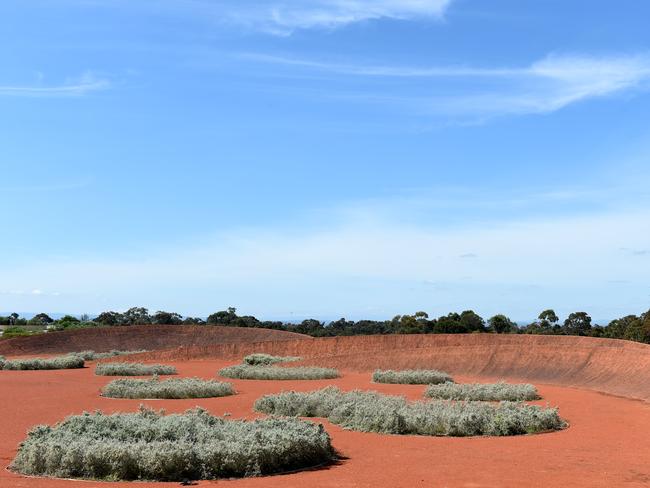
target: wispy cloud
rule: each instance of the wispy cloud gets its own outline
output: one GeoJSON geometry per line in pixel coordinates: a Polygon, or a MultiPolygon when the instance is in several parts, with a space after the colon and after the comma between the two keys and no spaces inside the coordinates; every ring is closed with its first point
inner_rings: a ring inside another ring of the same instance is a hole
{"type": "Polygon", "coordinates": [[[70,79],[60,84],[52,85],[43,84],[40,74],[38,82],[34,84],[14,85],[0,85],[0,96],[44,97],[69,97],[82,96],[92,92],[108,89],[111,84],[108,79],[98,77],[92,73],[88,72],[79,77],[70,79]]]}
{"type": "Polygon", "coordinates": [[[361,22],[385,19],[400,20],[441,19],[453,0],[245,0],[221,0],[217,2],[213,0],[143,0],[136,2],[125,0],[56,0],[60,3],[79,5],[89,8],[103,7],[114,8],[126,8],[144,11],[167,12],[176,15],[189,15],[211,21],[230,24],[275,35],[287,36],[298,30],[313,29],[334,29],[361,22]]]}
{"type": "Polygon", "coordinates": [[[256,9],[259,13],[251,15],[251,9],[246,12],[254,23],[274,33],[286,34],[298,29],[323,28],[334,28],[358,22],[381,19],[389,19],[408,20],[416,18],[437,18],[441,17],[452,0],[287,0],[283,2],[265,2],[258,5],[256,9]]]}
{"type": "Polygon", "coordinates": [[[249,53],[241,55],[242,59],[281,66],[286,68],[318,71],[332,75],[375,78],[398,78],[407,83],[426,83],[428,96],[408,96],[396,93],[359,96],[359,100],[408,104],[431,113],[489,116],[508,114],[547,113],[559,110],[572,104],[585,100],[639,90],[647,90],[650,86],[650,54],[644,54],[601,57],[582,55],[567,55],[553,54],[524,67],[513,67],[479,68],[459,65],[447,66],[419,67],[334,63],[249,53]],[[463,91],[450,89],[448,81],[451,77],[463,81],[463,91]],[[489,84],[483,83],[486,78],[492,79],[489,84]]]}

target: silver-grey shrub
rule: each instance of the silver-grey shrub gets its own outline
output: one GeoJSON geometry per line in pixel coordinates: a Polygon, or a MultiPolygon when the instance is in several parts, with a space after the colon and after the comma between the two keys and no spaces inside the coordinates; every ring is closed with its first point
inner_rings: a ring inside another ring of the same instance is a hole
{"type": "Polygon", "coordinates": [[[358,431],[397,434],[444,436],[501,436],[527,434],[561,429],[566,426],[555,408],[544,408],[523,403],[503,402],[496,404],[480,402],[421,401],[410,403],[403,397],[382,395],[378,393],[358,390],[345,393],[334,387],[307,393],[289,392],[264,396],[257,400],[254,409],[259,412],[276,415],[308,417],[323,417],[345,428],[358,431]]]}
{"type": "Polygon", "coordinates": [[[405,384],[435,384],[449,382],[453,381],[452,377],[445,372],[434,370],[403,370],[399,371],[387,370],[377,370],[373,372],[372,381],[376,383],[405,384]]]}
{"type": "Polygon", "coordinates": [[[254,365],[270,365],[278,363],[299,361],[302,358],[298,357],[289,356],[285,357],[279,356],[275,356],[263,353],[256,353],[245,356],[243,359],[243,364],[254,365]]]}
{"type": "Polygon", "coordinates": [[[219,382],[215,380],[205,380],[198,378],[177,378],[161,380],[157,377],[149,379],[119,379],[111,381],[103,388],[101,393],[103,397],[138,399],[176,399],[221,397],[236,394],[231,383],[219,382]]]}
{"type": "Polygon", "coordinates": [[[130,362],[111,362],[97,364],[95,372],[96,375],[111,376],[135,376],[158,375],[172,375],[177,373],[176,368],[172,366],[157,364],[129,363],[130,362]]]}
{"type": "Polygon", "coordinates": [[[339,377],[339,373],[336,369],[316,367],[290,367],[266,366],[253,366],[242,364],[224,368],[219,371],[219,374],[224,377],[238,379],[273,380],[307,380],[330,379],[339,377]]]}
{"type": "Polygon", "coordinates": [[[87,350],[72,353],[70,353],[82,357],[85,361],[97,360],[110,358],[118,356],[147,352],[146,350],[123,351],[121,350],[113,350],[106,352],[102,352],[98,353],[93,350],[87,350]]]}
{"type": "Polygon", "coordinates": [[[450,400],[489,401],[527,401],[539,399],[540,397],[535,387],[530,384],[511,384],[502,382],[487,384],[464,384],[446,383],[435,385],[430,385],[425,392],[425,396],[430,398],[450,400]]]}
{"type": "Polygon", "coordinates": [[[210,479],[264,475],[320,465],[332,461],[335,456],[329,436],[322,426],[298,419],[274,418],[251,421],[229,420],[213,416],[200,408],[170,415],[141,408],[140,412],[105,415],[100,412],[69,417],[54,426],[42,425],[34,427],[20,446],[10,468],[22,474],[85,479],[123,480],[178,481],[185,479],[210,479]]]}
{"type": "Polygon", "coordinates": [[[7,370],[46,370],[69,369],[74,369],[83,368],[85,363],[83,358],[73,355],[67,355],[50,358],[33,358],[9,360],[3,361],[2,369],[7,370]]]}

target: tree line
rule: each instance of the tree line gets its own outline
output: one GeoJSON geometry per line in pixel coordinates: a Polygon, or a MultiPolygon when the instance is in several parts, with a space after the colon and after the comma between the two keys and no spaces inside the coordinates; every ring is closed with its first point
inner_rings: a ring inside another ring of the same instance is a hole
{"type": "Polygon", "coordinates": [[[152,324],[161,325],[196,325],[268,328],[305,334],[316,337],[385,334],[489,333],[518,334],[575,335],[623,339],[646,343],[650,343],[650,310],[640,315],[629,315],[612,321],[606,326],[592,324],[592,319],[587,312],[573,312],[562,322],[553,309],[542,310],[536,321],[524,326],[520,326],[503,314],[494,315],[486,320],[471,310],[430,318],[426,312],[420,311],[410,315],[398,315],[389,320],[365,320],[353,321],[342,318],[335,321],[325,322],[314,319],[306,319],[299,323],[276,321],[262,321],[253,316],[239,316],[235,308],[215,312],[205,319],[197,317],[184,317],[178,313],[162,311],[151,313],[145,307],[133,307],[124,312],[106,311],[91,319],[88,315],[77,317],[67,315],[55,320],[43,312],[28,320],[14,313],[6,317],[0,316],[0,325],[8,325],[3,337],[29,334],[22,326],[40,326],[53,330],[101,326],[108,327],[152,324]]]}

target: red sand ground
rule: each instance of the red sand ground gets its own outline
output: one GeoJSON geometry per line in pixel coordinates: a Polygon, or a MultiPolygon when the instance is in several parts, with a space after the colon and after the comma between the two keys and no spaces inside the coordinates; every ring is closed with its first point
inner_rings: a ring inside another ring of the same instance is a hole
{"type": "MultiPolygon", "coordinates": [[[[218,368],[238,361],[222,359],[196,359],[191,356],[241,357],[241,353],[261,350],[302,355],[309,362],[340,366],[345,376],[336,380],[275,382],[234,380],[238,395],[215,399],[143,401],[99,398],[99,389],[113,378],[94,376],[92,368],[64,371],[0,371],[0,461],[8,466],[27,430],[37,423],[54,423],[69,414],[100,409],[106,412],[135,411],[140,403],[174,412],[200,405],[217,415],[229,412],[235,417],[254,417],[251,406],[260,395],[290,389],[306,391],[333,384],[345,389],[364,388],[421,399],[424,386],[370,384],[370,371],[377,366],[446,366],[461,381],[519,378],[533,379],[544,399],[538,403],[559,406],[561,415],[571,423],[565,431],[539,435],[496,438],[445,438],[368,434],[346,431],[323,420],[336,448],[344,458],[339,464],[327,468],[257,479],[204,481],[198,486],[261,487],[483,487],[650,487],[650,403],[566,386],[574,383],[601,390],[617,388],[634,397],[648,399],[650,347],[626,342],[571,338],[471,335],[467,336],[405,336],[348,338],[200,347],[148,353],[148,357],[175,357],[180,376],[214,377],[218,368]]],[[[126,483],[108,483],[27,478],[2,470],[0,474],[0,488],[66,488],[100,486],[107,488],[133,486],[126,483]]],[[[137,483],[140,488],[180,486],[176,483],[137,483]]]]}

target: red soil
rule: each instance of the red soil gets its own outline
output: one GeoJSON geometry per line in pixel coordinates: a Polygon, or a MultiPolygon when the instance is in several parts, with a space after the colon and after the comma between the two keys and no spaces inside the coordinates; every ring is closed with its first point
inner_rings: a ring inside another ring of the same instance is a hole
{"type": "Polygon", "coordinates": [[[568,386],[576,386],[636,399],[650,400],[650,345],[618,340],[565,336],[508,335],[486,334],[452,335],[401,335],[344,337],[294,341],[205,345],[150,352],[138,356],[146,359],[179,360],[206,358],[239,358],[252,352],[266,352],[279,355],[302,356],[304,362],[362,372],[367,372],[377,368],[438,368],[454,374],[495,377],[505,377],[568,386]]]}
{"type": "MultiPolygon", "coordinates": [[[[627,397],[650,399],[650,347],[627,342],[570,337],[484,335],[454,336],[404,336],[362,337],[193,346],[140,354],[140,359],[163,360],[176,366],[181,376],[213,377],[220,367],[237,362],[245,353],[262,352],[301,356],[309,363],[340,367],[344,376],[338,380],[273,382],[232,380],[239,394],[215,399],[142,401],[100,398],[99,389],[113,378],[96,377],[92,368],[62,371],[0,371],[0,461],[8,466],[27,430],[37,423],[53,423],[71,414],[100,409],[106,412],[135,411],[140,403],[174,413],[199,405],[218,415],[229,412],[235,417],[253,418],[252,405],[260,395],[290,389],[307,391],[333,384],[345,389],[360,388],[405,395],[412,399],[422,398],[423,386],[370,384],[370,371],[377,367],[437,367],[453,373],[458,381],[524,379],[535,383],[544,399],[537,403],[559,406],[561,415],[571,423],[569,428],[560,432],[539,435],[495,438],[446,438],[380,435],[346,431],[323,420],[336,448],[344,458],[337,466],[265,478],[200,482],[199,486],[263,487],[267,488],[316,487],[633,487],[650,486],[650,403],[601,393],[592,390],[611,391],[627,397]]],[[[126,488],[130,484],[27,478],[2,470],[0,474],[0,488],[68,488],[94,486],[126,488]]],[[[178,483],[137,483],[138,488],[178,486],[178,483]]],[[[139,342],[132,347],[153,348],[139,342]]],[[[236,334],[223,328],[221,333],[236,334]]],[[[155,346],[165,347],[161,339],[155,346]]],[[[73,339],[75,350],[80,340],[73,339]]]]}
{"type": "MultiPolygon", "coordinates": [[[[647,463],[650,453],[650,405],[644,402],[610,396],[590,391],[538,384],[543,401],[560,407],[560,414],[572,424],[564,431],[547,434],[501,438],[442,438],[369,434],[347,431],[324,421],[335,447],[345,459],[339,464],[327,468],[264,478],[238,480],[202,481],[199,486],[215,486],[280,488],[295,487],[472,487],[640,487],[650,485],[650,468],[647,463]]],[[[55,371],[4,371],[0,373],[0,388],[3,400],[0,404],[0,458],[4,466],[8,465],[28,428],[39,423],[53,423],[69,414],[98,409],[108,412],[136,410],[140,403],[172,412],[182,411],[198,404],[219,415],[229,412],[235,417],[253,417],[252,404],[262,394],[288,389],[311,390],[333,383],[343,389],[364,388],[394,394],[404,394],[413,399],[421,398],[424,386],[388,385],[371,385],[369,373],[346,372],[339,380],[282,382],[233,381],[239,394],[231,397],[202,400],[174,400],[148,401],[99,398],[98,390],[112,378],[94,376],[92,367],[81,370],[55,371]]],[[[27,478],[2,470],[0,474],[0,486],[8,488],[68,488],[94,486],[110,488],[132,486],[126,483],[107,483],[27,478]]],[[[217,369],[229,363],[222,360],[175,362],[181,375],[211,378],[217,369]]],[[[141,488],[178,486],[178,483],[137,483],[141,488]]],[[[466,382],[476,377],[458,377],[466,382]]]]}
{"type": "Polygon", "coordinates": [[[106,327],[71,330],[25,337],[19,337],[0,341],[0,355],[20,355],[53,354],[75,351],[92,350],[103,352],[113,349],[122,350],[152,350],[166,348],[246,342],[276,341],[310,339],[309,336],[279,330],[249,328],[200,326],[144,325],[125,327],[106,327]]]}

